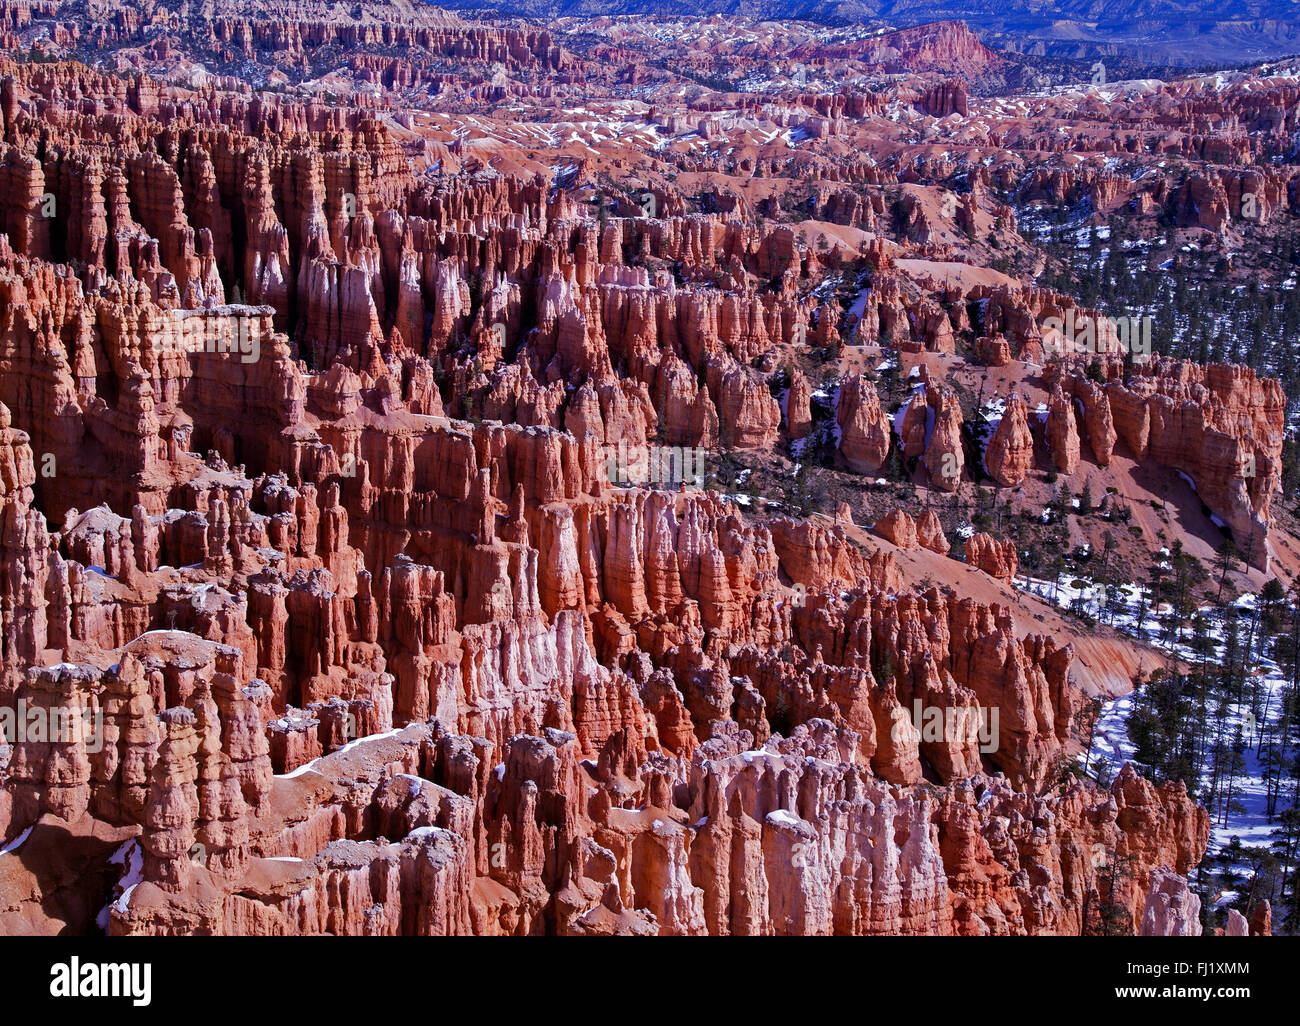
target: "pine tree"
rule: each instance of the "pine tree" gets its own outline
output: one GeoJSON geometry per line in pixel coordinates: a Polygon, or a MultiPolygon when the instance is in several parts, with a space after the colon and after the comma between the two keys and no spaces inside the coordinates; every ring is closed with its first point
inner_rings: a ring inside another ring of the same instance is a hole
{"type": "Polygon", "coordinates": [[[1107,850],[1104,863],[1098,867],[1096,879],[1096,898],[1091,908],[1085,907],[1084,916],[1084,932],[1089,935],[1112,936],[1126,936],[1134,934],[1134,922],[1128,899],[1135,884],[1134,870],[1136,859],[1132,853],[1120,855],[1112,850],[1107,850]]]}
{"type": "Polygon", "coordinates": [[[1245,812],[1245,807],[1234,795],[1234,789],[1239,779],[1247,771],[1244,756],[1246,742],[1238,728],[1234,736],[1225,747],[1225,757],[1222,769],[1222,799],[1220,827],[1226,827],[1230,813],[1245,812]]]}
{"type": "Polygon", "coordinates": [[[1216,551],[1215,570],[1219,578],[1215,603],[1222,603],[1222,596],[1228,575],[1236,570],[1238,566],[1237,558],[1238,554],[1234,544],[1230,539],[1226,539],[1216,551]]]}

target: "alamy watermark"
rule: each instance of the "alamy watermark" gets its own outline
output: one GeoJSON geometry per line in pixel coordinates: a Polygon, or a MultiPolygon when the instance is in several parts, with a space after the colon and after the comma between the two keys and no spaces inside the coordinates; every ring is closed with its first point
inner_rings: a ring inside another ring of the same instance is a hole
{"type": "Polygon", "coordinates": [[[73,956],[67,961],[51,965],[49,993],[54,998],[130,998],[135,1007],[149,1006],[151,1000],[151,963],[113,963],[81,962],[77,956],[73,956]]]}
{"type": "MultiPolygon", "coordinates": [[[[260,360],[264,319],[272,312],[270,307],[250,307],[246,304],[241,290],[235,286],[230,304],[197,309],[185,309],[177,312],[180,319],[177,334],[179,348],[182,352],[238,356],[242,364],[253,364],[260,360]]],[[[160,353],[165,333],[154,333],[153,345],[155,353],[160,353]]]]}
{"type": "MultiPolygon", "coordinates": [[[[229,318],[212,317],[206,318],[201,338],[201,351],[210,354],[239,355],[241,363],[249,364],[258,362],[260,358],[261,325],[248,316],[238,314],[229,318]]],[[[191,351],[200,351],[197,346],[191,346],[191,351]]]]}
{"type": "Polygon", "coordinates": [[[1151,338],[1152,320],[1151,315],[1111,317],[1105,316],[1077,315],[1073,307],[1066,309],[1064,317],[1051,316],[1044,320],[1042,346],[1045,357],[1118,352],[1122,354],[1132,354],[1137,360],[1145,360],[1152,352],[1151,338]]]}
{"type": "Polygon", "coordinates": [[[77,707],[28,705],[26,698],[18,698],[14,708],[0,706],[0,735],[7,744],[36,743],[84,744],[86,752],[93,754],[102,751],[104,738],[102,710],[85,707],[77,707]]]}
{"type": "Polygon", "coordinates": [[[896,744],[905,741],[908,724],[917,732],[920,742],[952,744],[978,743],[980,753],[987,754],[997,751],[999,744],[999,711],[997,707],[963,706],[927,706],[919,699],[915,699],[911,717],[901,705],[894,710],[890,737],[896,744]]]}
{"type": "Polygon", "coordinates": [[[698,447],[629,445],[625,440],[616,444],[604,446],[608,480],[617,487],[654,486],[674,487],[681,485],[693,488],[702,488],[705,480],[705,448],[698,447]]]}

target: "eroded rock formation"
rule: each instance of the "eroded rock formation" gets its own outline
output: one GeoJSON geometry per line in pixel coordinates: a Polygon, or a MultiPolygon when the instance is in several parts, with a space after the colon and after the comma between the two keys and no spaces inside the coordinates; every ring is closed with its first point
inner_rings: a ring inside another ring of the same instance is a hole
{"type": "MultiPolygon", "coordinates": [[[[37,20],[68,26],[47,39],[167,64],[178,51],[220,67],[273,66],[272,83],[314,81],[318,52],[352,55],[330,74],[358,85],[350,105],[213,76],[127,76],[73,62],[0,65],[0,701],[92,727],[19,738],[0,749],[0,841],[43,853],[47,879],[0,867],[0,931],[156,934],[1079,934],[1121,921],[1129,932],[1182,932],[1196,919],[1182,878],[1205,852],[1209,821],[1178,786],[1155,788],[1127,767],[1107,791],[1066,772],[1078,745],[1074,646],[1015,609],[1016,545],[980,532],[966,539],[962,569],[935,510],[858,518],[842,495],[821,508],[769,510],[719,483],[725,460],[822,448],[846,475],[908,474],[947,500],[969,483],[961,392],[929,373],[892,393],[877,372],[897,356],[940,359],[976,351],[997,369],[1043,357],[1040,321],[1062,297],[998,279],[919,286],[962,235],[1008,238],[1015,219],[980,167],[947,214],[921,181],[955,173],[930,155],[907,171],[856,155],[815,176],[814,210],[878,234],[895,218],[906,242],[808,245],[768,197],[764,214],[702,181],[693,203],[668,179],[611,197],[584,155],[527,162],[573,140],[530,138],[498,169],[462,130],[468,112],[513,99],[562,105],[574,83],[660,74],[621,62],[614,42],[581,57],[545,28],[480,24],[396,0],[353,17],[329,5],[264,3],[249,13],[203,8],[186,30],[166,3],[87,26],[77,5],[3,6],[6,47],[37,20]],[[822,281],[862,282],[860,314],[844,316],[822,281]],[[882,346],[880,364],[852,364],[845,342],[882,346]],[[464,105],[452,127],[415,96],[464,105]],[[1097,851],[1133,865],[1117,889],[1097,851]]],[[[1246,371],[1157,363],[1125,378],[1056,374],[1045,440],[1060,471],[1075,472],[1081,437],[1103,467],[1117,442],[1190,475],[1235,531],[1262,542],[1280,470],[1282,393],[1246,371]]],[[[665,138],[717,139],[752,114],[779,119],[782,137],[831,141],[887,108],[884,93],[796,94],[780,112],[759,110],[761,96],[702,94],[680,110],[639,110],[665,138]]],[[[821,58],[903,71],[939,59],[973,75],[1002,70],[1004,61],[957,24],[826,45],[821,58]]],[[[1035,466],[1029,407],[1013,395],[987,447],[986,469],[1002,486],[1020,485],[1035,466]]],[[[949,79],[896,89],[928,119],[966,119],[976,93],[949,79]]],[[[781,177],[771,156],[741,156],[755,181],[781,177]]],[[[1072,195],[1081,184],[1039,174],[1031,190],[1072,195]]],[[[709,172],[715,152],[681,154],[709,172]]]]}

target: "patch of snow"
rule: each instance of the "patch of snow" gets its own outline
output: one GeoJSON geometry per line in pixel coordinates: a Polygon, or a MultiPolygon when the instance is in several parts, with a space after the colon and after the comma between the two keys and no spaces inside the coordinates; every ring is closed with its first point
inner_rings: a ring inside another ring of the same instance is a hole
{"type": "Polygon", "coordinates": [[[28,827],[13,840],[4,847],[0,849],[0,856],[14,852],[26,841],[32,832],[33,827],[28,827]]]}

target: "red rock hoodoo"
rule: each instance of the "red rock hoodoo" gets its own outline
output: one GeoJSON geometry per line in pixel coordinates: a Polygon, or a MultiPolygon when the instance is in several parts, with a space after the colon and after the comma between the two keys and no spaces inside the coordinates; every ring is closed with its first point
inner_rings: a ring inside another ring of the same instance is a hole
{"type": "Polygon", "coordinates": [[[0,283],[0,703],[94,728],[4,739],[0,761],[0,934],[956,935],[1196,932],[1198,905],[1185,880],[1209,844],[1209,818],[1180,785],[1155,786],[1128,765],[1105,787],[1082,773],[1084,695],[1125,692],[1148,647],[1108,630],[1089,631],[1015,585],[1028,549],[974,514],[984,493],[1024,506],[1049,472],[1182,471],[1252,564],[1267,565],[1287,403],[1279,382],[1232,364],[1046,360],[1057,339],[1039,326],[1074,301],[993,267],[1034,266],[1038,249],[1015,229],[1020,202],[1151,205],[1219,231],[1247,184],[1281,217],[1296,193],[1286,171],[1207,137],[1205,124],[1268,120],[1255,93],[1223,113],[1182,82],[1127,98],[1114,145],[1135,158],[1185,159],[1196,172],[1157,197],[1055,124],[1085,119],[1098,99],[1034,94],[1052,134],[985,86],[1017,67],[955,22],[877,34],[742,21],[763,39],[739,45],[732,18],[671,25],[473,19],[404,0],[362,4],[357,15],[316,0],[194,5],[1,1],[0,283]],[[772,71],[753,51],[793,53],[803,70],[765,92],[718,86],[715,58],[755,82],[772,71]],[[986,438],[980,398],[1004,396],[1002,418],[986,438]],[[1092,855],[1101,849],[1130,867],[1121,886],[1092,855]]]}

